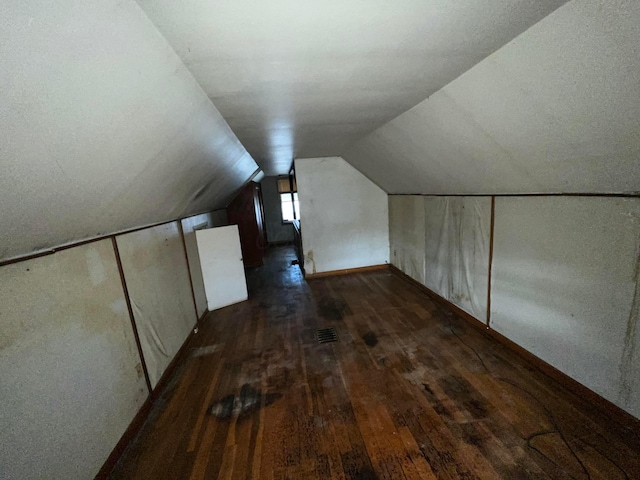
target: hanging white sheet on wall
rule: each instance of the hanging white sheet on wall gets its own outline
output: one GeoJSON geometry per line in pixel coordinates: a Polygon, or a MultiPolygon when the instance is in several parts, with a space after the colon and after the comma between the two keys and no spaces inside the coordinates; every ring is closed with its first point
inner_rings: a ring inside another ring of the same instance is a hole
{"type": "Polygon", "coordinates": [[[134,317],[138,331],[141,345],[152,387],[155,387],[165,370],[188,336],[197,321],[184,249],[177,222],[165,224],[118,236],[117,241],[134,317]]]}
{"type": "Polygon", "coordinates": [[[389,201],[390,227],[391,261],[395,266],[418,282],[425,284],[425,226],[424,197],[415,195],[391,196],[389,201]]]}
{"type": "Polygon", "coordinates": [[[424,197],[425,227],[425,285],[429,288],[483,322],[487,321],[487,301],[491,212],[491,197],[424,197]]]}

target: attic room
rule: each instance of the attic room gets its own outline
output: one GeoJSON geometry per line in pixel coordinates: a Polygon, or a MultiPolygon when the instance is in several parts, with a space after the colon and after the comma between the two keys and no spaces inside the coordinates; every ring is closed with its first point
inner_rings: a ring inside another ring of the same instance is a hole
{"type": "Polygon", "coordinates": [[[632,0],[464,0],[332,1],[6,0],[0,13],[0,479],[542,479],[640,479],[640,2],[632,0]]]}

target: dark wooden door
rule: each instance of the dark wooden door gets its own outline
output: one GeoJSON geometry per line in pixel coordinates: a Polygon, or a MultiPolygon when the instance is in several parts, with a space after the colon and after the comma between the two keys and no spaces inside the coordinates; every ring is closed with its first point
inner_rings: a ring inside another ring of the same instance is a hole
{"type": "Polygon", "coordinates": [[[265,245],[264,231],[263,212],[261,198],[260,185],[254,182],[251,182],[245,186],[227,208],[229,223],[238,225],[243,256],[244,267],[258,266],[262,265],[265,245]]]}

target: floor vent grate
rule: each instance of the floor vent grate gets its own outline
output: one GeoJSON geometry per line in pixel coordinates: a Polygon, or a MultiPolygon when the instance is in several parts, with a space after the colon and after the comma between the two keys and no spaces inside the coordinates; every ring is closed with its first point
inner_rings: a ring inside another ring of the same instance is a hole
{"type": "Polygon", "coordinates": [[[316,330],[316,337],[319,343],[328,343],[337,341],[337,333],[335,328],[326,328],[324,329],[320,329],[316,330]]]}

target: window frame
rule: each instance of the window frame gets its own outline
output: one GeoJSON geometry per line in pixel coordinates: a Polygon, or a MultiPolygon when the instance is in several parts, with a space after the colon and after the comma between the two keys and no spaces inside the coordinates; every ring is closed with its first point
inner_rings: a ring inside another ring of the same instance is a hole
{"type": "MultiPolygon", "coordinates": [[[[295,194],[297,194],[297,186],[294,178],[291,174],[287,176],[282,176],[278,177],[277,182],[277,187],[280,205],[280,209],[281,221],[283,225],[291,224],[295,221],[300,219],[299,208],[296,208],[296,201],[295,194]],[[291,220],[287,220],[284,218],[282,204],[283,206],[282,195],[289,194],[291,198],[292,209],[294,218],[291,220]],[[281,181],[287,179],[288,179],[288,188],[284,189],[281,189],[281,181]]],[[[299,199],[298,202],[299,205],[299,199]]]]}

